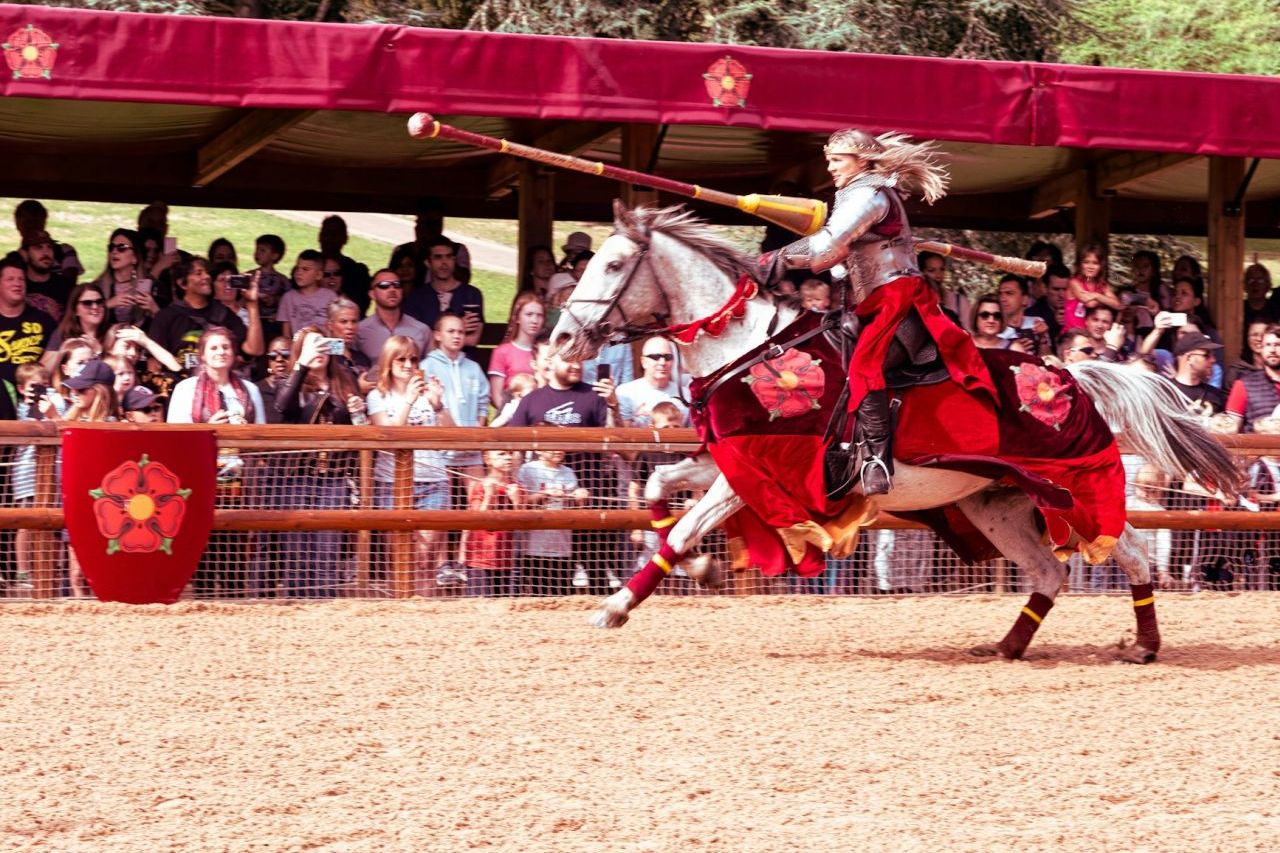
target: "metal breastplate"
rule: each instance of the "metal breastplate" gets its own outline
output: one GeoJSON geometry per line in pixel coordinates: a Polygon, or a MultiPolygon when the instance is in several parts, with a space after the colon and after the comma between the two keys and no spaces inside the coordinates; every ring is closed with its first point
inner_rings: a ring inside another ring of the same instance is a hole
{"type": "Polygon", "coordinates": [[[856,296],[860,299],[879,287],[901,277],[919,275],[913,238],[902,201],[894,189],[886,188],[879,191],[889,200],[890,212],[882,222],[891,225],[892,235],[883,234],[879,224],[856,238],[849,246],[849,254],[844,261],[856,296]]]}

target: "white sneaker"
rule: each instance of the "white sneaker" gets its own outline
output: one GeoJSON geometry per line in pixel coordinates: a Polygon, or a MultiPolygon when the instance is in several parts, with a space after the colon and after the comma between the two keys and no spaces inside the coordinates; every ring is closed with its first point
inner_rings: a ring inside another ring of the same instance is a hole
{"type": "Polygon", "coordinates": [[[620,589],[622,585],[622,581],[616,574],[611,571],[607,572],[607,581],[610,588],[615,590],[620,589]]]}
{"type": "Polygon", "coordinates": [[[577,588],[586,588],[589,584],[589,577],[584,567],[578,566],[573,574],[572,585],[577,588]]]}
{"type": "Polygon", "coordinates": [[[464,572],[451,567],[450,565],[446,565],[438,570],[436,576],[436,584],[439,586],[457,586],[467,583],[467,576],[464,572]]]}

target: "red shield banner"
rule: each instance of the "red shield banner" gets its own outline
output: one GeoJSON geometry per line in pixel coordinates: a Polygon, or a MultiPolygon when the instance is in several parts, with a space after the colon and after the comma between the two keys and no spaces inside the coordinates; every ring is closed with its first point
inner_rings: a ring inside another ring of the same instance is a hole
{"type": "Polygon", "coordinates": [[[70,541],[85,576],[99,600],[132,603],[175,603],[196,569],[212,529],[216,482],[216,438],[211,430],[136,431],[78,426],[63,430],[62,500],[70,541]]]}

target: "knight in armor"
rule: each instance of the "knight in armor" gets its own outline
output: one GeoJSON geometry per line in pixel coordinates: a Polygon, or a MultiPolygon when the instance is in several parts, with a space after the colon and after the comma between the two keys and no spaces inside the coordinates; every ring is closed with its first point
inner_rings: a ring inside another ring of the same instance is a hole
{"type": "Polygon", "coordinates": [[[891,451],[892,426],[885,374],[892,343],[899,326],[914,309],[933,339],[952,377],[968,386],[991,387],[991,380],[971,339],[941,312],[936,293],[921,276],[903,199],[917,190],[930,204],[945,195],[948,177],[934,158],[930,143],[916,144],[901,134],[890,133],[874,136],[854,128],[833,132],[823,152],[837,192],[831,212],[822,230],[777,250],[776,256],[762,259],[774,277],[796,268],[830,272],[839,285],[835,306],[856,314],[861,326],[849,367],[849,410],[856,413],[852,448],[848,448],[850,483],[860,476],[864,495],[884,494],[890,490],[893,467],[891,451]]]}

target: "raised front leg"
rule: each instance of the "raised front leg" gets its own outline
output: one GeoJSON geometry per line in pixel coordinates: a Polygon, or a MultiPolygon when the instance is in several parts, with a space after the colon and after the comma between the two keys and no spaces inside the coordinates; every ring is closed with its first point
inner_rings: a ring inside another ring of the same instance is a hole
{"type": "Polygon", "coordinates": [[[1010,659],[1020,659],[1051,607],[1066,576],[1066,569],[1041,542],[1041,535],[1036,527],[1033,504],[1023,493],[1010,490],[986,491],[963,499],[956,504],[968,518],[1006,558],[1011,560],[1030,574],[1034,591],[1006,636],[999,643],[978,645],[970,650],[975,655],[1001,655],[1010,659]]]}
{"type": "Polygon", "coordinates": [[[719,474],[719,470],[709,453],[704,453],[672,464],[657,466],[646,482],[644,494],[651,516],[650,524],[662,544],[666,543],[676,520],[670,510],[669,497],[677,491],[709,489],[719,474]]]}
{"type": "Polygon", "coordinates": [[[621,627],[628,620],[630,611],[644,601],[670,573],[688,551],[704,538],[707,533],[742,508],[743,502],[734,492],[723,475],[717,475],[702,499],[672,527],[668,538],[650,560],[622,589],[605,599],[601,609],[592,618],[593,626],[605,628],[621,627]]]}

